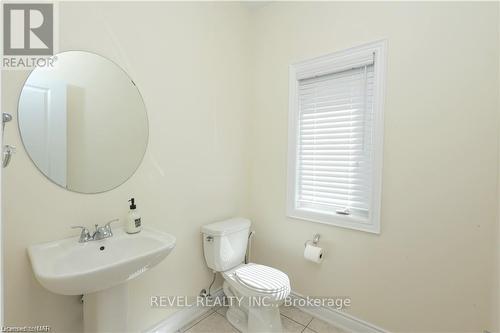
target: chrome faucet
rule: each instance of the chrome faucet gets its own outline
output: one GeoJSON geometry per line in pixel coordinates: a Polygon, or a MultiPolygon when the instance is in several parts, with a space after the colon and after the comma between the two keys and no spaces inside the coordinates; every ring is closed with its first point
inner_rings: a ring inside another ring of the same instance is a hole
{"type": "Polygon", "coordinates": [[[100,240],[114,236],[111,228],[111,224],[120,220],[118,218],[112,220],[108,222],[103,226],[99,226],[98,224],[95,224],[95,231],[91,236],[89,229],[84,226],[72,226],[71,228],[75,229],[77,228],[81,228],[81,232],[80,237],[78,242],[83,243],[96,240],[100,240]]]}

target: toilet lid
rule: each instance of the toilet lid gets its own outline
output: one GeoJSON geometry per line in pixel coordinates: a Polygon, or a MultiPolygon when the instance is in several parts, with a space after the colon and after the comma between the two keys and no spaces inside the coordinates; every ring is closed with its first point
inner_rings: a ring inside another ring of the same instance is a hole
{"type": "Polygon", "coordinates": [[[260,292],[269,293],[281,292],[282,291],[290,288],[289,277],[284,273],[271,267],[257,264],[248,264],[239,268],[234,272],[234,276],[237,281],[249,288],[260,292]]]}

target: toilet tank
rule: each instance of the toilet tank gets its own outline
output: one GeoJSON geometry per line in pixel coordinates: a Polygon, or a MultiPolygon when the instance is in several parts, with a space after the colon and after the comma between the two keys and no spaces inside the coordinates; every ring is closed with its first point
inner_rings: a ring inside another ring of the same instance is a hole
{"type": "Polygon", "coordinates": [[[247,219],[241,218],[234,218],[209,224],[202,226],[203,242],[204,255],[208,267],[215,271],[222,272],[235,267],[244,262],[251,222],[247,219]]]}

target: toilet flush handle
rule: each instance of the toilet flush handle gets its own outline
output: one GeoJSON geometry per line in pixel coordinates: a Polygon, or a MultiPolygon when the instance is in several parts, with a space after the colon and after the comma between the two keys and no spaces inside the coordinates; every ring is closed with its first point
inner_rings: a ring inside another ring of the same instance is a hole
{"type": "Polygon", "coordinates": [[[213,240],[213,236],[207,236],[206,239],[207,242],[212,242],[213,240]]]}

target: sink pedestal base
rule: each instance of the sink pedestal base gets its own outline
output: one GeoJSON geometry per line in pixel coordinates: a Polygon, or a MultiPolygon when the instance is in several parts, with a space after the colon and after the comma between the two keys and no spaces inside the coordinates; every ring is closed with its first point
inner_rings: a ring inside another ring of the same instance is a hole
{"type": "Polygon", "coordinates": [[[123,283],[114,287],[101,291],[84,295],[84,303],[83,307],[84,321],[84,332],[127,332],[128,294],[127,283],[123,283]]]}

